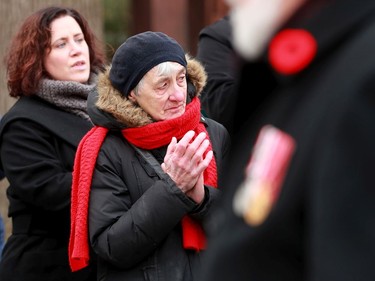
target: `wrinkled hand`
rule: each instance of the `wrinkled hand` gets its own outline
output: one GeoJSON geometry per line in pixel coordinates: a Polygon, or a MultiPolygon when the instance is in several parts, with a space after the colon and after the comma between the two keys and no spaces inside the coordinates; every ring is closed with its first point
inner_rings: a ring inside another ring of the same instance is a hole
{"type": "Polygon", "coordinates": [[[211,149],[205,156],[203,156],[209,145],[209,141],[206,137],[206,133],[202,132],[191,142],[195,135],[195,131],[188,131],[178,143],[177,140],[174,136],[168,146],[164,161],[161,166],[164,172],[167,173],[180,189],[188,196],[197,203],[201,203],[204,198],[204,183],[203,172],[208,166],[214,155],[211,149]]]}

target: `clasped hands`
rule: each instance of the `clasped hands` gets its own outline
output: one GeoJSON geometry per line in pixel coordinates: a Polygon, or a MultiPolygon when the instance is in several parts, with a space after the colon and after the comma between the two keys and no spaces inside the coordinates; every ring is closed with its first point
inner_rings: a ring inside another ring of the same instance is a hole
{"type": "Polygon", "coordinates": [[[202,132],[193,140],[194,136],[196,135],[194,131],[188,131],[178,143],[177,140],[174,136],[168,146],[164,161],[161,165],[164,172],[167,173],[180,189],[190,198],[198,204],[202,202],[205,194],[204,187],[204,179],[203,172],[208,166],[213,156],[213,150],[208,151],[206,155],[203,155],[209,146],[209,141],[206,133],[202,132]]]}

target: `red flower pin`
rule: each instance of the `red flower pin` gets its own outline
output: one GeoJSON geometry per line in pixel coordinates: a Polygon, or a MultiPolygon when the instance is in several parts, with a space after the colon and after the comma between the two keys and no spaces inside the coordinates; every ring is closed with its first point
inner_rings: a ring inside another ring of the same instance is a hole
{"type": "Polygon", "coordinates": [[[273,68],[278,72],[285,75],[291,75],[299,72],[309,65],[315,56],[317,51],[317,43],[315,39],[308,31],[301,29],[285,29],[277,34],[270,43],[269,50],[269,61],[273,68]]]}

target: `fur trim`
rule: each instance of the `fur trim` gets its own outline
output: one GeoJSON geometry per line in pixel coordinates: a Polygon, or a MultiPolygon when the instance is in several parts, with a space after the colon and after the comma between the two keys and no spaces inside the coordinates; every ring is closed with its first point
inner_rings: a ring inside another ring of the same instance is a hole
{"type": "Polygon", "coordinates": [[[128,127],[134,127],[143,126],[152,123],[152,119],[144,110],[124,96],[116,89],[112,85],[109,79],[109,72],[112,66],[108,66],[105,72],[99,75],[98,86],[98,94],[99,96],[96,105],[99,109],[109,113],[118,121],[122,123],[128,127]]]}
{"type": "MultiPolygon", "coordinates": [[[[99,75],[98,84],[98,94],[99,96],[96,105],[99,109],[111,114],[115,119],[128,127],[140,127],[152,123],[153,119],[141,108],[125,97],[117,90],[112,85],[109,79],[109,72],[112,66],[108,66],[105,71],[99,75]]],[[[207,75],[202,64],[188,55],[186,55],[187,63],[187,73],[190,80],[196,89],[195,97],[200,95],[206,83],[207,75]]]]}
{"type": "Polygon", "coordinates": [[[205,70],[203,66],[198,60],[194,59],[189,55],[186,55],[187,65],[187,73],[191,82],[192,82],[196,89],[196,96],[198,96],[198,98],[203,90],[203,89],[206,84],[207,79],[207,75],[205,70]]]}

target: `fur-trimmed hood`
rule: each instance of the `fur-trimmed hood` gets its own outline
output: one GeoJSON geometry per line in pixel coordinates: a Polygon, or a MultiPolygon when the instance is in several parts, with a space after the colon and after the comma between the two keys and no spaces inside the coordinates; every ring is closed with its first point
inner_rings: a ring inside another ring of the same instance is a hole
{"type": "MultiPolygon", "coordinates": [[[[108,66],[105,72],[100,74],[98,82],[98,92],[89,96],[88,101],[88,112],[92,120],[95,125],[103,126],[111,129],[115,128],[119,129],[143,126],[155,122],[142,108],[135,104],[113,87],[109,79],[109,72],[112,66],[108,66]]],[[[199,97],[206,83],[207,76],[202,64],[188,55],[186,55],[187,63],[188,91],[188,100],[195,96],[199,97]]]]}

